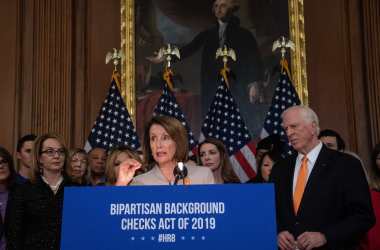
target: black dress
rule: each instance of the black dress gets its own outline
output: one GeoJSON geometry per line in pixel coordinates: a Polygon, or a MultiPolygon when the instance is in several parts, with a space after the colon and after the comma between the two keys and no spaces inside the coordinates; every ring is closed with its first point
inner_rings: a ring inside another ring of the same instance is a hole
{"type": "Polygon", "coordinates": [[[63,196],[64,186],[71,186],[71,183],[66,179],[63,180],[56,194],[54,194],[50,187],[38,176],[35,183],[27,183],[21,185],[10,194],[5,221],[6,225],[7,250],[31,250],[35,249],[42,250],[58,250],[60,247],[60,239],[62,219],[63,196]]]}

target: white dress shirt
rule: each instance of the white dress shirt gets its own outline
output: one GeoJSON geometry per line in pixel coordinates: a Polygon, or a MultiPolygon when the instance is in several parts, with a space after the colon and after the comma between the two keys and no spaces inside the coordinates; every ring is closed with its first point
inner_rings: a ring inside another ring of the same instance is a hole
{"type": "Polygon", "coordinates": [[[225,30],[226,32],[226,28],[228,23],[225,23],[219,20],[218,19],[219,27],[219,44],[221,48],[224,45],[226,37],[225,30]]]}
{"type": "MultiPolygon", "coordinates": [[[[308,163],[308,167],[307,182],[312,171],[318,156],[322,148],[322,142],[319,142],[306,156],[308,160],[307,163],[308,163]]],[[[302,162],[302,160],[305,155],[300,153],[299,152],[296,161],[294,174],[293,179],[293,193],[294,193],[297,181],[297,179],[300,169],[302,162]]]]}

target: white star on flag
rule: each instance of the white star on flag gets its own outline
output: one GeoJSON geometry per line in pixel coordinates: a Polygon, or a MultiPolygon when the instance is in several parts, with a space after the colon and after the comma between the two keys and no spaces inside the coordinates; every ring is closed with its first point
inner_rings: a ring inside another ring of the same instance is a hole
{"type": "Polygon", "coordinates": [[[220,84],[217,89],[215,96],[204,121],[201,130],[201,135],[200,142],[204,140],[206,136],[220,139],[225,145],[228,150],[229,158],[236,174],[239,178],[241,182],[245,182],[255,177],[257,168],[256,165],[255,155],[256,150],[248,130],[244,122],[241,118],[240,112],[234,99],[229,89],[225,83],[222,76],[220,84]]]}
{"type": "MultiPolygon", "coordinates": [[[[296,105],[300,105],[300,100],[296,91],[288,75],[285,70],[281,74],[276,87],[274,95],[272,99],[272,103],[264,121],[264,125],[260,135],[261,139],[273,134],[280,135],[282,141],[288,142],[288,140],[281,125],[282,123],[281,115],[283,111],[292,106],[296,105]]],[[[292,153],[292,149],[288,143],[284,143],[286,144],[286,148],[282,149],[285,153],[290,154],[292,153]]]]}
{"type": "Polygon", "coordinates": [[[132,120],[129,118],[129,114],[119,90],[118,85],[118,73],[114,72],[112,76],[112,82],[106,98],[100,110],[100,112],[97,118],[85,145],[85,149],[87,152],[91,150],[91,148],[98,147],[104,148],[108,150],[116,146],[128,146],[136,150],[140,145],[132,120]],[[119,134],[124,134],[123,138],[126,138],[121,141],[119,134]]]}

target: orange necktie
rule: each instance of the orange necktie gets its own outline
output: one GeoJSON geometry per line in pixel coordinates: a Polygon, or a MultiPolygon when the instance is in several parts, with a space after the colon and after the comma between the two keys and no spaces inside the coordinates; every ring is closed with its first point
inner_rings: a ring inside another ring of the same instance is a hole
{"type": "Polygon", "coordinates": [[[304,191],[306,185],[308,172],[308,163],[307,165],[308,160],[306,156],[307,155],[305,155],[302,160],[301,166],[299,171],[296,184],[295,189],[293,196],[293,202],[295,214],[297,214],[304,191]]]}

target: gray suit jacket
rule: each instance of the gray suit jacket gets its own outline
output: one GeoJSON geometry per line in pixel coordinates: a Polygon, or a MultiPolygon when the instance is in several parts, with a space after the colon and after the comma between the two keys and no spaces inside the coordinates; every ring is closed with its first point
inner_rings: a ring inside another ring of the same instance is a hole
{"type": "MultiPolygon", "coordinates": [[[[167,179],[164,177],[161,171],[156,164],[150,171],[141,175],[135,177],[130,185],[169,185],[173,183],[168,183],[167,179]]],[[[215,182],[213,175],[210,169],[206,167],[195,166],[191,166],[187,166],[188,172],[188,177],[190,180],[190,185],[198,184],[214,184],[215,182]]],[[[183,181],[179,181],[177,185],[183,185],[183,181]]]]}

